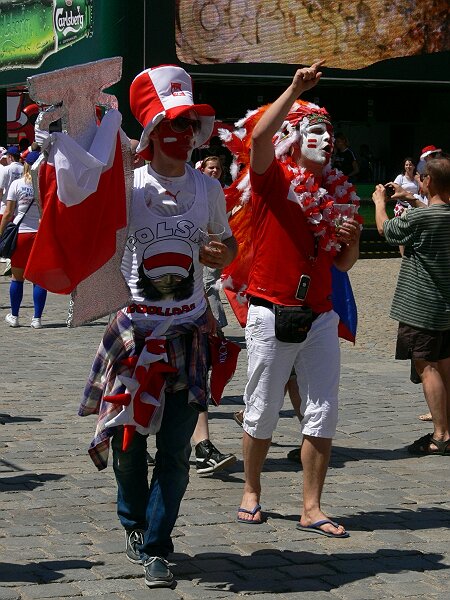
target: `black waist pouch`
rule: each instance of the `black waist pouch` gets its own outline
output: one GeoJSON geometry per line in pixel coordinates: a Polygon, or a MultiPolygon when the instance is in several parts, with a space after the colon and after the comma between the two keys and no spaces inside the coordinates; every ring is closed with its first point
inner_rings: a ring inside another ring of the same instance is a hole
{"type": "Polygon", "coordinates": [[[274,305],[275,317],[275,336],[280,341],[290,343],[299,343],[305,340],[310,329],[315,316],[313,312],[309,307],[301,306],[286,306],[274,305]]]}

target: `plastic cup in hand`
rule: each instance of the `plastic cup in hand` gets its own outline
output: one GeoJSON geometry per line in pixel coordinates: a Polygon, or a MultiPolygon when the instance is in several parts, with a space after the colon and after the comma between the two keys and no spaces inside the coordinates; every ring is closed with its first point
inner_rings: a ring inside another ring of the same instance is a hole
{"type": "Polygon", "coordinates": [[[357,211],[358,207],[354,204],[341,204],[335,203],[332,209],[334,214],[333,223],[337,229],[346,221],[353,218],[357,211]]]}
{"type": "Polygon", "coordinates": [[[206,246],[210,244],[210,242],[215,241],[220,242],[225,232],[225,227],[221,223],[215,222],[209,222],[207,229],[200,228],[199,231],[200,234],[199,237],[200,246],[206,246]]]}

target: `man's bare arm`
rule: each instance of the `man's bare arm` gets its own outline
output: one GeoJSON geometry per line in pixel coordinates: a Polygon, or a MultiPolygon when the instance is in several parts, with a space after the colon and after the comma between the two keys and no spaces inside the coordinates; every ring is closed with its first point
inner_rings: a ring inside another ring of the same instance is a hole
{"type": "Polygon", "coordinates": [[[419,208],[428,208],[427,204],[421,201],[412,193],[405,190],[399,185],[394,182],[390,182],[386,185],[394,187],[395,193],[391,197],[392,200],[402,200],[408,202],[412,207],[419,208]]]}
{"type": "Polygon", "coordinates": [[[1,235],[6,227],[6,225],[14,219],[14,216],[16,203],[17,202],[8,200],[6,204],[6,205],[0,225],[0,235],[1,235]]]}
{"type": "Polygon", "coordinates": [[[289,110],[296,99],[304,92],[314,87],[319,81],[322,74],[319,70],[325,61],[319,61],[308,67],[297,70],[290,85],[271,105],[262,116],[256,125],[252,134],[251,167],[253,171],[259,174],[263,174],[268,168],[272,162],[274,157],[274,150],[272,140],[274,135],[282,125],[289,110]]]}
{"type": "Polygon", "coordinates": [[[389,219],[386,210],[386,193],[384,185],[378,183],[372,195],[372,199],[375,205],[375,211],[376,223],[378,231],[380,235],[384,235],[383,228],[384,223],[389,219]]]}

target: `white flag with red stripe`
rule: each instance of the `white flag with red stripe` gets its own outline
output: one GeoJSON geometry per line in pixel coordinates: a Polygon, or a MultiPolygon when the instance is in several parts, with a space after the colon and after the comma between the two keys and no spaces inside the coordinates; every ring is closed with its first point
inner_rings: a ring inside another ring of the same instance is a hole
{"type": "Polygon", "coordinates": [[[47,162],[42,165],[39,172],[39,188],[42,207],[42,218],[25,273],[27,279],[52,292],[64,294],[70,294],[79,283],[101,268],[116,252],[116,232],[126,226],[126,195],[120,137],[121,114],[116,110],[109,110],[100,124],[90,148],[86,150],[66,134],[54,132],[47,162]]]}

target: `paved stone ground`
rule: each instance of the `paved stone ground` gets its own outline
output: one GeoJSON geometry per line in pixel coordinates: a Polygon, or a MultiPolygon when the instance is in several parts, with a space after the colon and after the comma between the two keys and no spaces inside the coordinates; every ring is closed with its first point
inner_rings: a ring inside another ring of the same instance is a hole
{"type": "MultiPolygon", "coordinates": [[[[8,280],[0,278],[1,405],[0,450],[0,600],[96,598],[104,596],[111,600],[229,598],[236,596],[283,600],[295,598],[366,600],[390,598],[449,598],[450,522],[449,459],[444,457],[409,457],[404,446],[431,429],[416,418],[425,408],[420,388],[409,382],[409,365],[392,361],[396,325],[386,317],[400,263],[397,259],[359,261],[351,275],[359,307],[360,323],[357,345],[342,345],[341,416],[323,498],[325,509],[352,533],[348,540],[336,540],[297,531],[301,469],[286,459],[286,453],[298,444],[298,427],[288,400],[285,404],[264,471],[262,504],[269,520],[261,526],[239,525],[235,520],[243,479],[241,460],[230,471],[211,477],[198,477],[194,469],[175,532],[174,571],[178,582],[174,590],[148,590],[144,584],[141,567],[130,564],[123,554],[123,534],[115,515],[115,486],[111,469],[98,474],[86,453],[94,426],[94,419],[76,417],[78,400],[106,319],[71,331],[64,327],[67,299],[50,295],[45,316],[45,328],[36,332],[27,326],[12,330],[3,322],[8,306],[8,280]]],[[[221,450],[241,454],[241,431],[231,418],[241,401],[245,378],[245,355],[242,351],[236,376],[227,388],[221,407],[210,410],[211,436],[221,450]]],[[[32,312],[30,295],[31,285],[27,285],[22,314],[23,325],[28,325],[32,312]]],[[[242,341],[242,332],[235,324],[227,329],[228,335],[242,341]]]]}

